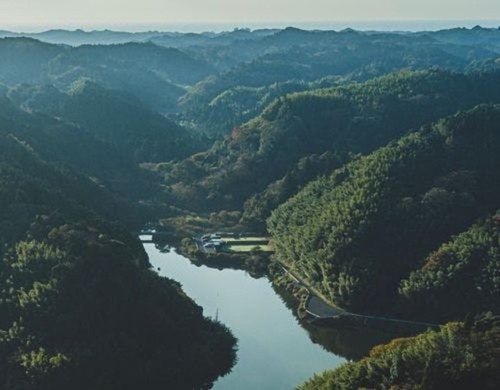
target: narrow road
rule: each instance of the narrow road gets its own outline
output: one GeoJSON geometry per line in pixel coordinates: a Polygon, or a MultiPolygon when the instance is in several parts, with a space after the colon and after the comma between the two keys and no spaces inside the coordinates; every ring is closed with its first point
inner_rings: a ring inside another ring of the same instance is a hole
{"type": "Polygon", "coordinates": [[[324,300],[319,298],[305,282],[295,275],[282,263],[278,262],[282,269],[296,281],[308,290],[309,296],[306,302],[305,307],[306,311],[311,315],[319,319],[335,318],[341,315],[354,317],[362,319],[386,322],[392,322],[404,324],[435,328],[439,328],[439,324],[393,318],[379,316],[375,316],[351,313],[326,303],[324,300]]]}
{"type": "Polygon", "coordinates": [[[328,305],[316,296],[312,294],[310,294],[308,299],[305,305],[305,308],[308,313],[317,317],[322,318],[334,317],[344,313],[344,312],[328,305]]]}

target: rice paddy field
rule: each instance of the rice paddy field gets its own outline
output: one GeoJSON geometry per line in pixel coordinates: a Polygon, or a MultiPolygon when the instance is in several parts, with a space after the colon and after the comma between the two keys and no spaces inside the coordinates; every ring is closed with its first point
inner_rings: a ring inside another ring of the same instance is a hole
{"type": "Polygon", "coordinates": [[[250,252],[254,249],[259,248],[257,249],[263,252],[273,252],[273,250],[271,246],[267,244],[265,245],[230,245],[228,249],[232,252],[240,252],[238,253],[250,252]]]}

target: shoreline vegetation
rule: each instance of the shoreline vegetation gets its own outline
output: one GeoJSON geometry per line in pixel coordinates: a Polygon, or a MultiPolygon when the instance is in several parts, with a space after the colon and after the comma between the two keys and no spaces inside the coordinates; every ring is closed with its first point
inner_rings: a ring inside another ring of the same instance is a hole
{"type": "MultiPolygon", "coordinates": [[[[246,251],[233,251],[229,249],[220,251],[210,251],[204,250],[203,241],[197,236],[183,238],[177,241],[177,251],[194,263],[207,266],[212,268],[223,269],[227,268],[243,270],[257,278],[267,276],[275,286],[287,289],[298,302],[293,312],[300,318],[313,326],[330,328],[361,327],[385,330],[399,334],[414,334],[431,329],[437,329],[440,325],[431,323],[379,316],[371,316],[349,312],[334,305],[317,291],[295,275],[282,263],[273,257],[272,252],[260,250],[259,243],[268,239],[242,233],[214,233],[203,235],[203,237],[215,236],[217,240],[221,238],[229,242],[244,243],[250,241],[253,249],[246,251]]],[[[170,238],[177,233],[170,232],[165,235],[170,238]]],[[[162,234],[155,237],[162,237],[162,234]]]]}
{"type": "MultiPolygon", "coordinates": [[[[352,315],[341,316],[333,321],[322,321],[307,313],[304,307],[306,298],[311,296],[307,288],[286,276],[282,265],[272,259],[269,254],[261,253],[256,257],[249,254],[209,253],[200,250],[194,239],[189,237],[182,239],[155,242],[159,250],[171,251],[174,246],[176,252],[182,255],[194,264],[219,269],[233,269],[245,271],[252,277],[257,278],[268,277],[274,289],[297,319],[303,328],[308,331],[312,340],[334,354],[339,354],[351,360],[361,358],[374,346],[392,339],[396,337],[411,336],[421,332],[423,327],[408,326],[408,324],[398,324],[390,326],[383,322],[360,321],[360,317],[352,315]],[[354,349],[343,345],[358,332],[360,341],[354,349]],[[343,336],[346,340],[342,341],[343,336]]],[[[171,231],[167,236],[172,237],[171,231]]],[[[336,313],[342,309],[335,309],[336,313]]]]}

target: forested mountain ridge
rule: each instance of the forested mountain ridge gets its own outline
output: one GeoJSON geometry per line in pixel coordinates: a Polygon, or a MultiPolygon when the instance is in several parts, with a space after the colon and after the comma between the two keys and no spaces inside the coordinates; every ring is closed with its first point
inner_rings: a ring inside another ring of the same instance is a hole
{"type": "Polygon", "coordinates": [[[62,90],[68,89],[74,82],[82,79],[89,79],[107,88],[122,90],[138,97],[144,103],[162,113],[176,111],[177,99],[185,93],[185,85],[196,82],[214,71],[211,65],[177,49],[161,47],[150,43],[129,43],[117,45],[91,45],[76,47],[48,44],[28,38],[0,38],[0,82],[12,87],[20,83],[41,84],[52,84],[62,90]]]}
{"type": "MultiPolygon", "coordinates": [[[[208,51],[216,47],[225,46],[236,50],[238,45],[255,41],[261,41],[261,45],[294,44],[301,43],[312,36],[316,38],[330,34],[330,37],[340,33],[348,34],[354,32],[367,35],[381,35],[385,32],[377,31],[364,31],[349,29],[338,31],[330,31],[320,30],[310,31],[293,27],[289,27],[285,29],[272,28],[262,29],[236,28],[232,31],[189,33],[175,32],[151,31],[134,33],[125,31],[101,30],[84,31],[80,29],[74,30],[54,29],[36,33],[5,31],[0,31],[0,37],[27,37],[54,44],[63,44],[75,46],[90,44],[117,44],[135,42],[144,42],[151,41],[163,46],[179,48],[203,48],[208,51]],[[303,37],[302,41],[295,39],[290,39],[290,36],[303,37]],[[280,32],[286,30],[288,34],[280,32]]],[[[481,46],[488,50],[497,50],[500,29],[476,26],[472,28],[458,27],[434,31],[412,32],[396,32],[395,34],[407,36],[425,36],[442,43],[452,43],[466,47],[481,46]]]]}
{"type": "MultiPolygon", "coordinates": [[[[453,236],[468,230],[477,218],[485,218],[498,209],[500,138],[500,106],[479,106],[469,112],[461,113],[392,142],[387,146],[348,164],[331,175],[313,182],[274,211],[268,221],[268,228],[273,237],[278,258],[334,302],[349,309],[367,312],[382,312],[438,320],[461,318],[466,314],[488,309],[495,309],[500,291],[496,273],[485,271],[498,263],[498,253],[478,259],[462,259],[477,252],[482,244],[478,240],[476,251],[462,238],[440,250],[441,255],[430,255],[444,243],[453,240],[453,236]],[[454,284],[469,276],[453,266],[460,268],[462,263],[481,261],[485,264],[472,267],[481,281],[488,308],[473,299],[463,302],[459,310],[439,311],[438,307],[446,306],[446,299],[456,300],[460,291],[436,299],[440,304],[421,313],[409,298],[421,288],[425,297],[425,279],[414,275],[402,285],[401,292],[407,296],[404,306],[399,305],[398,287],[400,282],[422,266],[428,255],[442,270],[454,284]],[[454,247],[461,252],[456,262],[452,254],[444,255],[443,251],[452,252],[454,247]]],[[[493,250],[498,243],[498,225],[490,230],[486,251],[493,250]]]]}
{"type": "MultiPolygon", "coordinates": [[[[483,70],[497,67],[494,62],[499,56],[500,51],[497,44],[499,33],[497,29],[463,30],[445,30],[441,32],[409,33],[364,32],[347,29],[343,31],[307,31],[294,28],[287,28],[266,36],[259,40],[245,40],[244,53],[241,53],[241,41],[230,45],[240,50],[237,54],[238,59],[251,53],[253,56],[199,82],[181,98],[181,108],[186,112],[184,117],[202,127],[206,127],[205,119],[224,109],[231,110],[231,101],[226,106],[217,101],[224,93],[238,87],[255,88],[269,87],[273,82],[300,81],[312,82],[326,77],[334,77],[339,81],[362,81],[391,72],[403,69],[419,70],[435,67],[454,71],[483,70]],[[200,115],[199,107],[203,107],[200,115]]],[[[225,115],[218,123],[214,117],[215,132],[231,132],[225,115]]],[[[218,49],[209,46],[196,49],[218,53],[218,49]]],[[[206,57],[209,61],[211,55],[207,52],[206,57]]],[[[234,126],[238,126],[245,122],[237,122],[234,126]]]]}
{"type": "Polygon", "coordinates": [[[228,372],[234,363],[236,341],[227,328],[215,321],[204,318],[200,307],[184,294],[176,282],[159,277],[151,268],[141,243],[126,230],[137,229],[150,215],[133,204],[120,199],[84,175],[62,163],[45,159],[51,150],[60,150],[60,142],[69,142],[67,125],[63,125],[61,137],[46,137],[54,131],[46,125],[56,120],[21,111],[5,98],[1,102],[0,129],[0,258],[0,387],[7,389],[106,389],[113,388],[134,389],[143,386],[153,389],[175,388],[186,389],[206,387],[218,377],[228,372]],[[165,370],[166,361],[175,366],[176,370],[165,370]]]}
{"type": "MultiPolygon", "coordinates": [[[[110,31],[50,31],[38,34],[20,34],[0,32],[0,51],[0,81],[12,85],[19,83],[50,83],[63,90],[80,78],[88,78],[108,88],[124,90],[139,97],[142,101],[162,113],[183,112],[183,119],[212,133],[212,129],[204,127],[203,117],[216,115],[205,107],[226,91],[239,87],[268,87],[277,82],[309,82],[332,76],[340,80],[361,81],[401,69],[421,69],[435,67],[457,71],[490,69],[499,66],[495,61],[499,56],[498,29],[453,29],[434,32],[403,33],[365,32],[348,29],[341,31],[308,31],[290,27],[285,29],[265,29],[257,30],[237,29],[230,32],[191,34],[150,32],[146,33],[129,34],[110,31]],[[57,44],[43,43],[32,38],[44,40],[57,44]],[[197,111],[200,107],[206,113],[200,116],[197,111]],[[63,44],[77,44],[90,43],[74,47],[63,44]]],[[[215,122],[214,134],[231,131],[226,119],[215,122]]]]}
{"type": "Polygon", "coordinates": [[[3,84],[10,85],[14,85],[20,83],[43,83],[48,80],[47,69],[50,61],[65,51],[66,47],[59,45],[52,45],[28,38],[18,38],[14,39],[8,38],[0,39],[0,80],[3,84]]]}
{"type": "Polygon", "coordinates": [[[54,212],[59,212],[74,220],[90,218],[97,215],[110,220],[119,220],[124,224],[131,227],[142,223],[147,213],[143,210],[120,198],[98,185],[87,177],[68,167],[60,164],[55,164],[44,160],[27,140],[12,132],[6,132],[3,127],[0,131],[1,197],[2,207],[0,212],[2,216],[2,222],[0,239],[3,244],[17,241],[21,239],[33,219],[38,215],[49,215],[54,212]]]}
{"type": "Polygon", "coordinates": [[[33,33],[6,31],[0,31],[0,37],[27,37],[54,44],[64,44],[74,46],[97,44],[120,44],[134,42],[143,42],[152,41],[162,46],[179,48],[186,47],[203,46],[201,45],[212,46],[221,45],[249,39],[259,39],[264,36],[272,34],[279,29],[264,29],[250,30],[246,28],[235,28],[233,31],[189,33],[166,31],[128,32],[129,31],[97,30],[88,31],[80,29],[73,30],[57,29],[53,29],[37,33],[33,33]]]}
{"type": "MultiPolygon", "coordinates": [[[[7,97],[10,91],[6,88],[6,94],[0,98],[0,131],[5,134],[9,134],[32,150],[46,161],[70,167],[80,174],[89,176],[96,182],[122,197],[137,199],[146,197],[151,194],[156,184],[153,176],[137,166],[132,158],[114,145],[97,138],[94,134],[79,126],[42,113],[33,112],[22,108],[15,102],[7,97]]],[[[118,142],[122,143],[127,141],[126,137],[118,136],[118,142]]]]}
{"type": "Polygon", "coordinates": [[[257,116],[270,104],[277,98],[290,93],[308,90],[328,87],[336,84],[336,79],[324,78],[315,82],[308,82],[291,80],[259,87],[240,86],[240,85],[228,88],[215,97],[207,104],[198,104],[191,108],[188,107],[187,112],[177,115],[183,122],[213,136],[222,136],[228,134],[234,128],[244,123],[257,116]]]}
{"type": "Polygon", "coordinates": [[[229,137],[219,142],[206,152],[198,154],[165,169],[166,181],[181,204],[200,209],[227,209],[240,208],[246,199],[265,189],[267,185],[280,178],[303,157],[330,152],[366,153],[418,126],[480,103],[500,101],[499,89],[492,86],[500,86],[500,75],[498,71],[465,75],[443,71],[433,70],[413,72],[398,72],[362,83],[288,95],[275,101],[259,116],[233,131],[229,137]]]}
{"type": "Polygon", "coordinates": [[[174,160],[185,157],[196,152],[201,148],[202,142],[200,138],[144,105],[134,96],[121,91],[109,90],[89,80],[80,80],[72,84],[68,92],[64,93],[51,86],[28,85],[24,84],[13,88],[9,91],[8,96],[26,110],[44,113],[62,120],[79,125],[98,140],[107,143],[124,155],[131,162],[139,163],[146,162],[156,162],[174,160]]]}

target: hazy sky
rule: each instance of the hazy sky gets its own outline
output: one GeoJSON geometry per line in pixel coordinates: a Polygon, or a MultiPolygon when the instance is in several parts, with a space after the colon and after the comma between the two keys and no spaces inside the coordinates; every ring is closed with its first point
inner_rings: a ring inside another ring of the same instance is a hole
{"type": "Polygon", "coordinates": [[[89,27],[100,27],[132,24],[145,26],[150,25],[187,24],[198,23],[203,24],[226,23],[236,24],[255,23],[267,23],[320,22],[346,20],[406,20],[451,19],[467,20],[476,19],[500,20],[500,0],[10,0],[0,0],[0,29],[14,26],[89,27]]]}

